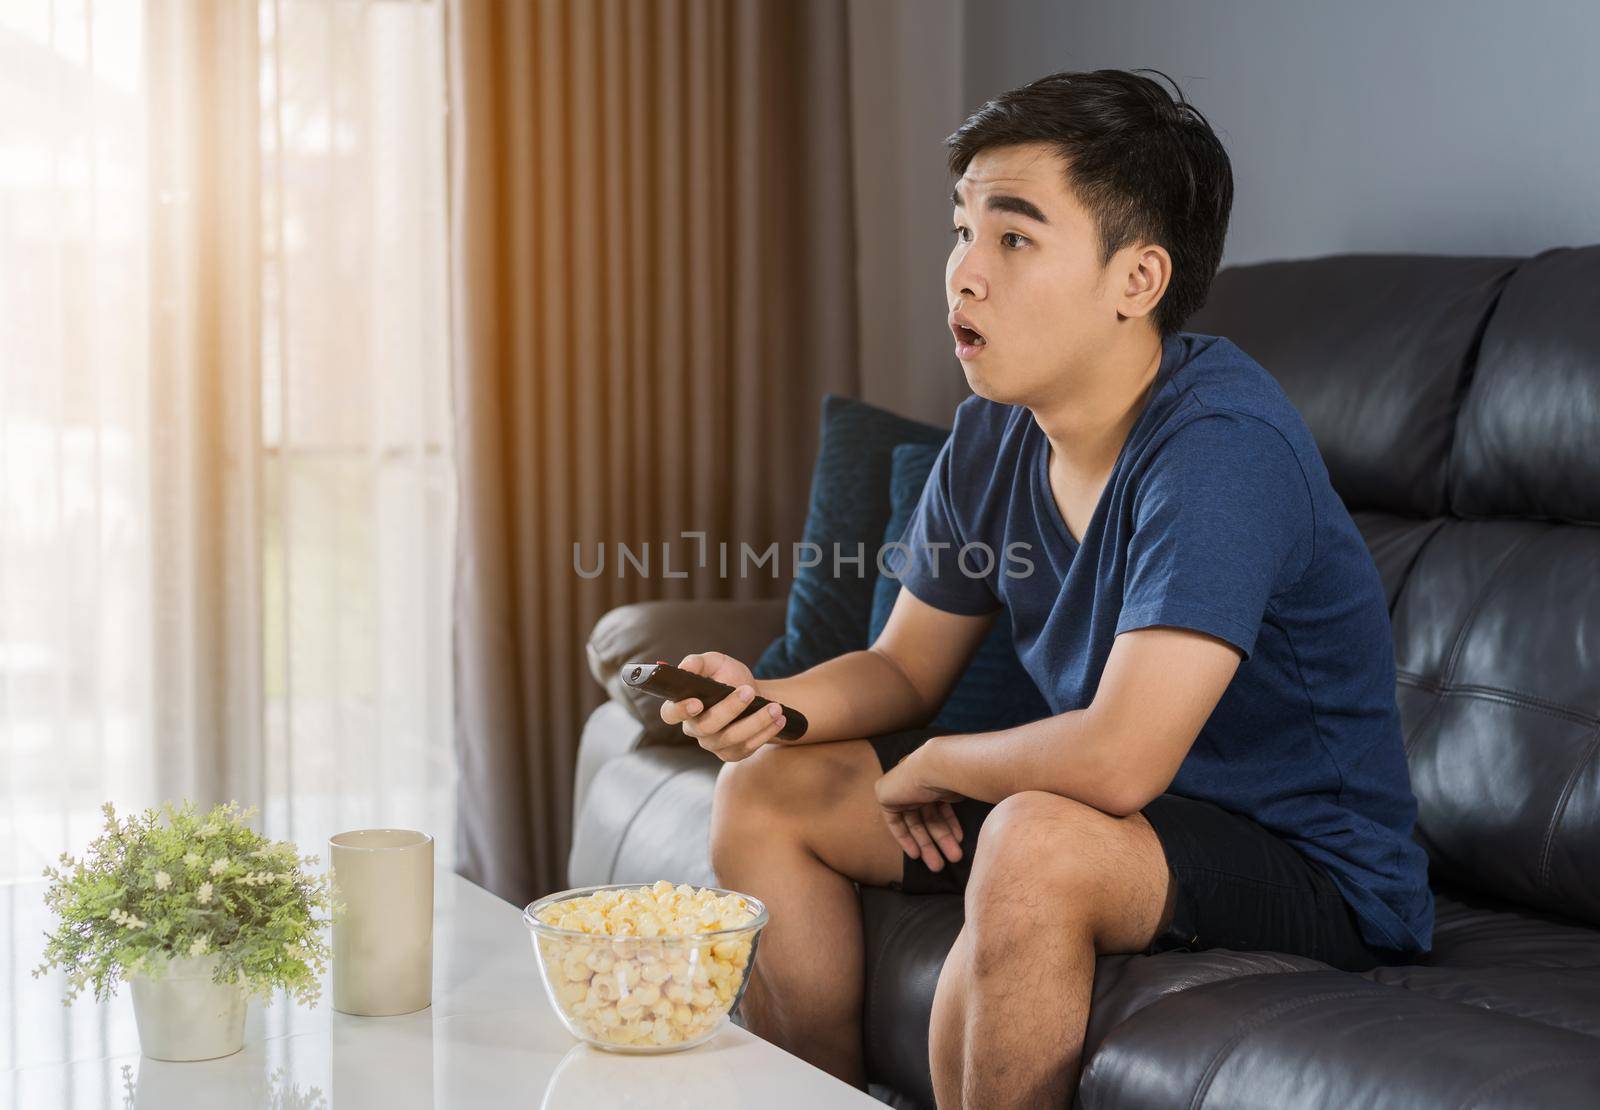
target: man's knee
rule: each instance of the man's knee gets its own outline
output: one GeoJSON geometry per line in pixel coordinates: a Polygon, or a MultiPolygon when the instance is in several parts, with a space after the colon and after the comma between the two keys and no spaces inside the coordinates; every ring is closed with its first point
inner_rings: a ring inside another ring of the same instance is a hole
{"type": "Polygon", "coordinates": [[[1028,790],[1012,795],[998,802],[982,822],[968,886],[968,912],[980,912],[1014,902],[1028,893],[1076,887],[1092,878],[1093,871],[1104,862],[1104,823],[1113,819],[1087,805],[1052,793],[1028,790]]]}
{"type": "Polygon", "coordinates": [[[824,803],[845,787],[857,772],[842,743],[819,743],[789,746],[769,743],[744,760],[725,763],[719,770],[716,794],[717,801],[736,808],[778,809],[783,811],[804,810],[811,805],[824,803]]]}
{"type": "Polygon", "coordinates": [[[777,803],[784,780],[797,780],[804,772],[796,766],[799,749],[784,750],[769,744],[742,760],[724,763],[719,770],[714,795],[714,812],[743,817],[750,816],[753,811],[766,811],[777,803]]]}
{"type": "Polygon", "coordinates": [[[1158,841],[1144,822],[1111,816],[1083,803],[1044,792],[1024,791],[1001,801],[989,814],[981,829],[966,894],[965,913],[975,932],[974,970],[1003,963],[1008,952],[1026,945],[1026,934],[1048,920],[1061,929],[1081,925],[1093,938],[1098,949],[1128,951],[1128,935],[1151,931],[1164,916],[1170,899],[1169,872],[1158,841]]]}
{"type": "Polygon", "coordinates": [[[760,827],[762,813],[768,807],[774,780],[768,750],[764,748],[743,760],[723,763],[718,772],[713,797],[710,831],[710,844],[713,869],[720,875],[734,848],[747,842],[753,830],[760,827]]]}
{"type": "Polygon", "coordinates": [[[720,856],[724,861],[753,842],[784,833],[789,818],[808,816],[822,803],[829,785],[841,773],[837,757],[824,750],[832,745],[804,745],[786,748],[770,743],[745,759],[726,763],[719,769],[713,800],[711,843],[714,870],[720,856]]]}

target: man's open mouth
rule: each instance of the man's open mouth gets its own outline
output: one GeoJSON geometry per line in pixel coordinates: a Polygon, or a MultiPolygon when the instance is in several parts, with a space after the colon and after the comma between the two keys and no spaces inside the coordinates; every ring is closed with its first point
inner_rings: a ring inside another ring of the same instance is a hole
{"type": "Polygon", "coordinates": [[[971,345],[985,345],[987,341],[984,336],[967,326],[958,324],[953,327],[958,341],[971,345]]]}

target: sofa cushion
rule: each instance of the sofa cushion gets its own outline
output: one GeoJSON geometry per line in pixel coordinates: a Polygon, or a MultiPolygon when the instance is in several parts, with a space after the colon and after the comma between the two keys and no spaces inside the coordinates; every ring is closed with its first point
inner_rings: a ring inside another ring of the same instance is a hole
{"type": "Polygon", "coordinates": [[[640,747],[644,736],[644,728],[629,709],[616,700],[607,700],[595,709],[587,719],[580,736],[574,780],[573,813],[582,813],[593,780],[605,764],[640,747]]]}
{"type": "Polygon", "coordinates": [[[1595,450],[1595,434],[1600,425],[1600,246],[1550,250],[1522,264],[1511,278],[1487,324],[1473,379],[1458,420],[1451,465],[1451,509],[1463,517],[1511,516],[1600,523],[1600,451],[1595,450]]]}
{"type": "MultiPolygon", "coordinates": [[[[1140,955],[1109,955],[1098,957],[1083,1058],[1089,1061],[1134,1016],[1176,994],[1219,982],[1247,977],[1287,976],[1301,985],[1284,990],[1282,998],[1314,993],[1324,981],[1357,993],[1381,1020],[1387,1005],[1399,1016],[1412,1005],[1396,993],[1373,992],[1371,986],[1406,990],[1442,1003],[1458,1004],[1585,1035],[1600,1035],[1600,931],[1470,892],[1437,892],[1435,942],[1430,957],[1416,965],[1376,968],[1360,975],[1339,972],[1316,960],[1291,954],[1220,949],[1140,955]]],[[[932,1106],[931,1080],[927,1067],[927,1031],[938,974],[963,922],[963,898],[958,895],[915,895],[864,886],[861,891],[866,944],[865,1036],[869,1073],[921,1105],[932,1106]]],[[[1359,1104],[1308,1100],[1307,1105],[1359,1104]]]]}
{"type": "MultiPolygon", "coordinates": [[[[935,727],[972,732],[1008,728],[1050,716],[1050,708],[1016,655],[1008,613],[1002,611],[931,724],[935,727]]],[[[891,514],[882,539],[885,544],[901,542],[932,468],[940,446],[931,444],[905,444],[894,448],[890,489],[891,514]]],[[[901,587],[896,577],[881,573],[876,580],[867,642],[875,640],[888,621],[901,587]]]]}
{"type": "Polygon", "coordinates": [[[1112,1031],[1086,1063],[1076,1100],[1086,1110],[1186,1107],[1277,1108],[1288,1106],[1587,1106],[1600,1084],[1600,1044],[1594,1038],[1534,1021],[1391,987],[1339,971],[1244,976],[1193,987],[1149,1005],[1112,1031]]]}
{"type": "Polygon", "coordinates": [[[876,558],[890,511],[890,482],[893,449],[901,443],[941,444],[950,430],[911,420],[858,400],[829,394],[823,399],[820,438],[803,538],[810,559],[821,557],[815,566],[801,567],[798,558],[788,601],[785,629],[751,668],[758,679],[788,677],[846,652],[866,649],[874,583],[878,574],[876,558]]]}
{"type": "Polygon", "coordinates": [[[1375,969],[1363,976],[1381,984],[1398,987],[1434,998],[1489,1010],[1600,1038],[1600,968],[1570,969],[1534,969],[1517,967],[1464,969],[1449,967],[1418,966],[1375,969]]]}
{"type": "Polygon", "coordinates": [[[1373,968],[1362,976],[1382,984],[1401,987],[1436,998],[1489,1009],[1594,1036],[1600,1036],[1600,931],[1557,916],[1521,908],[1499,899],[1461,890],[1441,889],[1435,893],[1436,917],[1433,949],[1427,958],[1414,965],[1373,968]]]}
{"type": "Polygon", "coordinates": [[[1393,611],[1399,701],[1413,788],[1419,805],[1415,837],[1429,851],[1431,880],[1467,887],[1590,923],[1600,923],[1600,684],[1594,678],[1600,645],[1600,530],[1577,525],[1510,521],[1449,521],[1421,547],[1393,611]]]}
{"type": "MultiPolygon", "coordinates": [[[[861,887],[865,948],[864,1036],[868,1074],[920,1105],[934,1106],[928,1062],[928,1030],[939,973],[964,920],[964,899],[958,894],[916,895],[874,887],[861,887]]],[[[1200,952],[1166,952],[1153,956],[1131,955],[1100,956],[1097,963],[1084,1051],[1087,1059],[1105,1036],[1129,1016],[1175,992],[1231,977],[1330,970],[1326,964],[1304,957],[1277,953],[1212,950],[1200,952]]]]}
{"type": "Polygon", "coordinates": [[[1363,511],[1350,514],[1373,558],[1382,581],[1391,615],[1401,589],[1422,548],[1444,522],[1444,517],[1424,520],[1378,512],[1363,511]]]}
{"type": "Polygon", "coordinates": [[[1302,261],[1273,262],[1231,267],[1216,275],[1206,306],[1185,325],[1190,331],[1227,336],[1277,378],[1315,437],[1335,489],[1349,507],[1435,517],[1445,509],[1448,460],[1459,400],[1485,320],[1518,259],[1389,255],[1349,255],[1302,261]]]}
{"type": "Polygon", "coordinates": [[[1537,911],[1477,892],[1451,887],[1436,887],[1434,945],[1424,966],[1469,969],[1523,968],[1530,969],[1600,969],[1600,931],[1560,915],[1537,911]]]}
{"type": "Polygon", "coordinates": [[[697,885],[715,885],[714,873],[710,865],[709,836],[712,801],[721,760],[694,745],[645,747],[605,762],[590,783],[583,809],[577,814],[568,868],[568,885],[573,887],[609,883],[652,883],[660,879],[697,885]]]}
{"type": "Polygon", "coordinates": [[[928,1060],[928,1029],[939,972],[963,922],[963,897],[957,894],[913,895],[878,887],[860,887],[865,952],[863,1030],[867,1074],[909,1097],[918,1106],[932,1107],[934,1103],[928,1060]]]}

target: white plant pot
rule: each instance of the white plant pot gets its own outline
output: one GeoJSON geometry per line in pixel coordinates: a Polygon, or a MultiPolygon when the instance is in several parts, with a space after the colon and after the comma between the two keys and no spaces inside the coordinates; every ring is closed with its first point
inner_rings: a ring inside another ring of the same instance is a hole
{"type": "Polygon", "coordinates": [[[219,956],[214,953],[199,957],[175,957],[166,960],[159,979],[140,972],[126,977],[131,987],[142,1055],[155,1059],[172,1061],[206,1060],[230,1055],[243,1049],[247,999],[242,984],[221,985],[211,981],[219,956]]]}

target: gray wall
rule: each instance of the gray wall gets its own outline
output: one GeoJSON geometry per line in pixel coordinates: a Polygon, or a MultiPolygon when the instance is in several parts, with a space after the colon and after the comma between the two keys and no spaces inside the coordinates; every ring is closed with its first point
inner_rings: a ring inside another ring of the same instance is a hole
{"type": "Polygon", "coordinates": [[[1116,3],[966,0],[963,62],[967,112],[991,95],[1055,70],[1155,67],[1169,74],[1218,131],[1233,160],[1236,194],[1224,264],[1358,251],[1523,255],[1554,246],[1600,243],[1600,1],[1546,0],[1327,0],[1120,0],[1116,3]]]}
{"type": "Polygon", "coordinates": [[[950,248],[950,183],[943,140],[965,117],[961,61],[962,0],[850,0],[851,100],[856,213],[857,280],[861,305],[858,351],[862,370],[862,399],[917,419],[948,425],[959,402],[970,394],[946,322],[944,271],[950,248]]]}

